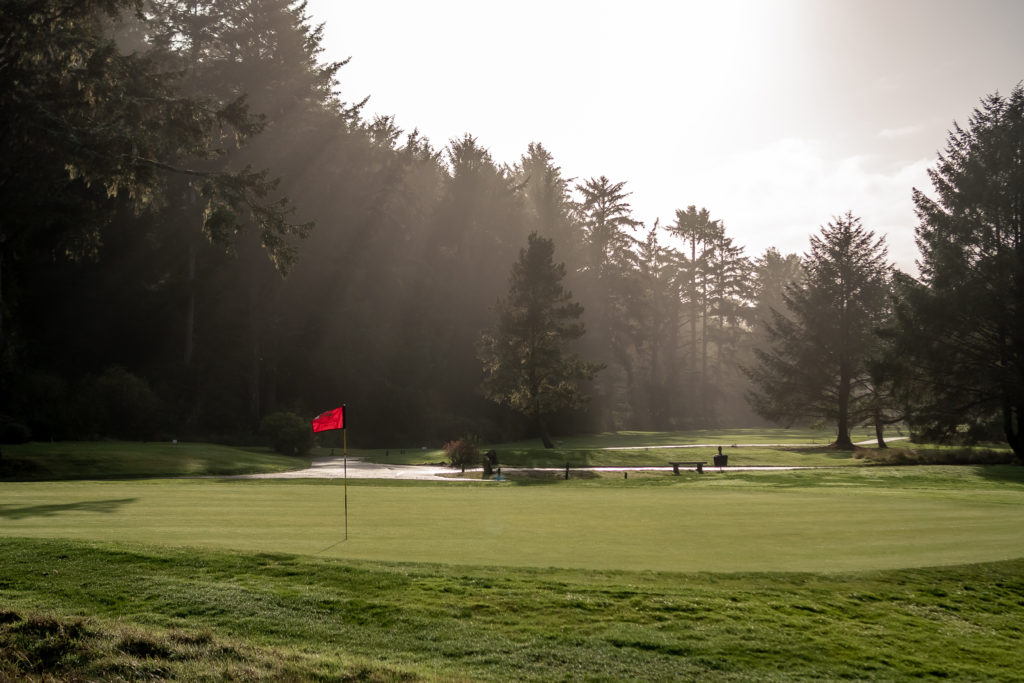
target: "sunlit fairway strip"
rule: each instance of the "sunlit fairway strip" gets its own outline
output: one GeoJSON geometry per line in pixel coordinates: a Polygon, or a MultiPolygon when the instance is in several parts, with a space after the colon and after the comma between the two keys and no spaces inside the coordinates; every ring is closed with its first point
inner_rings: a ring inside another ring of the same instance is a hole
{"type": "Polygon", "coordinates": [[[343,543],[342,489],[339,482],[267,482],[181,481],[0,483],[2,535],[226,548],[250,552],[280,552],[340,558],[474,565],[677,571],[840,571],[945,565],[1024,557],[1024,536],[1018,527],[1024,508],[1024,488],[1017,482],[988,482],[983,474],[965,476],[966,468],[953,468],[959,478],[938,476],[947,468],[932,468],[937,482],[931,486],[925,468],[913,468],[913,481],[872,467],[869,471],[762,475],[685,475],[668,484],[626,486],[574,482],[527,486],[489,485],[478,486],[350,484],[350,539],[343,543]]]}

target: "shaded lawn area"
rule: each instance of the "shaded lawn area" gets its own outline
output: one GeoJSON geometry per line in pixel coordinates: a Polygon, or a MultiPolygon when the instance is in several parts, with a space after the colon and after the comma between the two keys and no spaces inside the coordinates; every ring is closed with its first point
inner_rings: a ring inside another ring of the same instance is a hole
{"type": "Polygon", "coordinates": [[[73,442],[33,443],[3,446],[3,457],[0,461],[0,479],[30,481],[51,480],[133,478],[164,476],[232,475],[237,474],[287,471],[308,467],[311,459],[282,456],[266,448],[241,448],[203,443],[97,441],[93,442],[73,442]]]}

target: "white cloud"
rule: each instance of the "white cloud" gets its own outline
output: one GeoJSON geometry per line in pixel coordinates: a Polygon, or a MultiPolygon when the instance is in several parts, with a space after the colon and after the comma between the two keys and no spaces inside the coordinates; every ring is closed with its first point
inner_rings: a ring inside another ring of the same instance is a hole
{"type": "Polygon", "coordinates": [[[909,137],[922,131],[922,127],[917,125],[912,125],[895,128],[886,128],[880,131],[877,136],[883,139],[896,139],[909,137]]]}
{"type": "Polygon", "coordinates": [[[755,255],[772,245],[785,252],[805,253],[809,236],[836,216],[851,210],[869,230],[886,235],[891,260],[904,270],[912,270],[916,252],[914,241],[915,216],[911,193],[913,187],[929,188],[927,172],[933,161],[924,159],[900,161],[886,164],[879,157],[860,155],[831,160],[821,143],[811,140],[788,138],[775,141],[750,152],[735,154],[716,169],[707,170],[701,177],[689,179],[687,184],[701,187],[697,194],[713,214],[723,219],[731,236],[746,247],[748,254],[755,255]]]}

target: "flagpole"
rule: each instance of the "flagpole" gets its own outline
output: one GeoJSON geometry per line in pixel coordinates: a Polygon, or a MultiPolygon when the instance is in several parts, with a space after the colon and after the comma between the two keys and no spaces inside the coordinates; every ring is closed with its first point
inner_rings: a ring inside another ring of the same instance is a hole
{"type": "Polygon", "coordinates": [[[347,428],[343,427],[343,444],[344,466],[344,513],[345,535],[346,542],[348,538],[348,526],[347,503],[347,428]]]}

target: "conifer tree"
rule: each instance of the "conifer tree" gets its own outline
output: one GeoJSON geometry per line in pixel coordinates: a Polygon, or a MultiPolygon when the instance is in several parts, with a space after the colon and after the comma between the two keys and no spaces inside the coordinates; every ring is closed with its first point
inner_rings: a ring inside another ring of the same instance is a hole
{"type": "Polygon", "coordinates": [[[989,439],[1001,432],[1018,457],[1024,457],[1024,224],[1024,85],[1017,85],[1008,96],[989,95],[973,113],[966,128],[956,125],[949,135],[946,149],[930,172],[934,198],[915,189],[914,198],[920,222],[916,236],[921,253],[919,282],[903,278],[897,310],[898,330],[892,355],[903,362],[902,394],[911,402],[913,427],[932,436],[949,436],[961,432],[989,439]]]}
{"type": "Polygon", "coordinates": [[[497,403],[508,406],[536,422],[545,448],[554,448],[546,420],[556,411],[581,407],[586,398],[579,388],[579,382],[591,379],[600,367],[582,360],[569,350],[569,344],[583,335],[585,330],[579,319],[583,309],[562,286],[565,270],[564,264],[554,264],[554,241],[531,233],[512,270],[508,295],[497,304],[498,321],[494,331],[482,336],[479,353],[485,376],[482,388],[486,397],[497,403]]]}
{"type": "Polygon", "coordinates": [[[852,448],[850,428],[867,417],[871,378],[867,362],[887,310],[891,273],[884,240],[862,226],[860,219],[848,212],[822,227],[820,234],[811,238],[811,250],[804,258],[804,278],[787,288],[784,298],[790,317],[776,311],[767,329],[770,348],[756,350],[759,365],[747,371],[755,387],[748,397],[756,411],[764,418],[788,423],[798,418],[818,418],[834,421],[837,426],[836,448],[852,448]]]}

